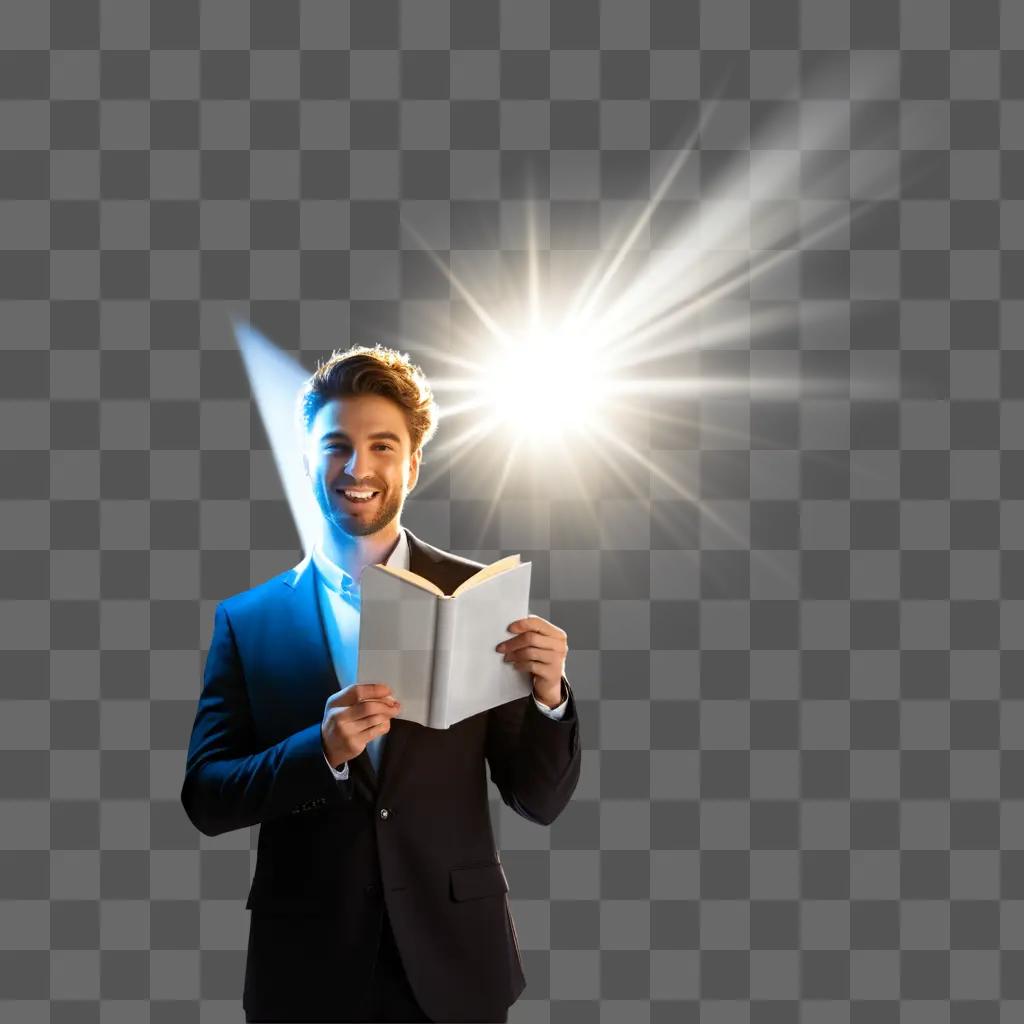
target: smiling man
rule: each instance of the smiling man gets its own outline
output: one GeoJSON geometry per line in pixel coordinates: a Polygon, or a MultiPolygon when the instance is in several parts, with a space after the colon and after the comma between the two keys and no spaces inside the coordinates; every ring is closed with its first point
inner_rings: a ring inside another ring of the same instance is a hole
{"type": "Polygon", "coordinates": [[[192,824],[209,837],[260,824],[257,864],[246,907],[251,913],[243,1002],[247,1021],[502,1021],[526,984],[507,898],[508,884],[495,846],[488,803],[487,772],[507,805],[534,824],[549,825],[567,805],[579,780],[581,758],[576,704],[565,674],[566,632],[536,615],[508,625],[513,638],[495,637],[496,652],[529,675],[533,693],[436,731],[403,720],[387,680],[356,685],[361,571],[378,562],[413,570],[449,594],[482,564],[436,549],[400,525],[401,510],[419,475],[424,446],[436,431],[436,405],[421,370],[392,349],[356,347],[331,356],[305,383],[298,406],[305,470],[324,520],[321,539],[299,566],[218,604],[180,796],[192,824]]]}

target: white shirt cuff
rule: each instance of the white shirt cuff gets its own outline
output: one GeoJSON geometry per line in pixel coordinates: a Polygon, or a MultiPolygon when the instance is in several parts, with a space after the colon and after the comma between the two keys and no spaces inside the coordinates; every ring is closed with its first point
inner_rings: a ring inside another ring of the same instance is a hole
{"type": "Polygon", "coordinates": [[[553,708],[549,708],[541,702],[534,696],[533,699],[539,710],[548,717],[559,721],[564,715],[568,702],[568,697],[559,705],[553,708]]]}
{"type": "Polygon", "coordinates": [[[348,762],[345,762],[343,769],[341,771],[337,771],[330,763],[327,757],[326,753],[324,753],[325,761],[337,781],[347,781],[349,777],[349,767],[348,762]]]}

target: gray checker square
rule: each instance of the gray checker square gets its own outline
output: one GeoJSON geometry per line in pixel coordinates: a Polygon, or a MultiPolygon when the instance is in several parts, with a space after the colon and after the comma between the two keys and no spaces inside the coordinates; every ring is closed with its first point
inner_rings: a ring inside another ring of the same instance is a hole
{"type": "MultiPolygon", "coordinates": [[[[1009,0],[307,0],[291,4],[165,0],[10,0],[0,5],[0,794],[6,823],[0,843],[0,1017],[7,1021],[239,1020],[246,942],[245,897],[257,830],[207,840],[190,827],[177,796],[216,603],[295,564],[302,555],[230,329],[230,314],[245,318],[309,367],[330,348],[379,340],[400,347],[436,375],[480,323],[420,242],[495,307],[526,277],[529,211],[551,287],[570,288],[644,206],[683,142],[695,149],[638,234],[626,275],[713,217],[729,218],[729,195],[752,200],[718,248],[781,253],[803,232],[803,252],[774,262],[687,321],[695,344],[661,371],[749,381],[749,394],[650,403],[631,425],[640,460],[595,476],[589,501],[517,487],[497,514],[472,468],[454,464],[411,498],[404,521],[433,544],[487,562],[517,550],[534,563],[533,610],[566,628],[584,746],[582,780],[567,811],[544,832],[490,795],[528,982],[510,1021],[737,1024],[1002,1024],[1024,1018],[1024,137],[1024,6],[1009,0]]],[[[688,270],[710,286],[735,253],[710,250],[688,270]]]]}

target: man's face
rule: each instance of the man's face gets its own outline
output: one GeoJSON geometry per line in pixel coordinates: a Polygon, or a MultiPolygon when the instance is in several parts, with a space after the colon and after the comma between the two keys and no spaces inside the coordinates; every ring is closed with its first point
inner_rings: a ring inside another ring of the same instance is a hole
{"type": "Polygon", "coordinates": [[[383,396],[361,395],[330,400],[320,409],[310,428],[303,460],[322,514],[333,525],[350,536],[366,536],[380,531],[399,515],[406,496],[415,487],[422,452],[413,453],[404,414],[400,406],[383,396]],[[345,490],[376,491],[368,501],[346,497],[345,490]]]}

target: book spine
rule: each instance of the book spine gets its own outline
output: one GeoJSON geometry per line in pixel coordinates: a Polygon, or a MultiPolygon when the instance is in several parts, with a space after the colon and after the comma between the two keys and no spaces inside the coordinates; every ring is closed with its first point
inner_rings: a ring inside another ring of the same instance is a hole
{"type": "Polygon", "coordinates": [[[429,721],[430,728],[448,729],[448,705],[449,685],[452,659],[455,619],[455,601],[447,595],[438,599],[435,626],[434,651],[431,678],[429,721]]]}

